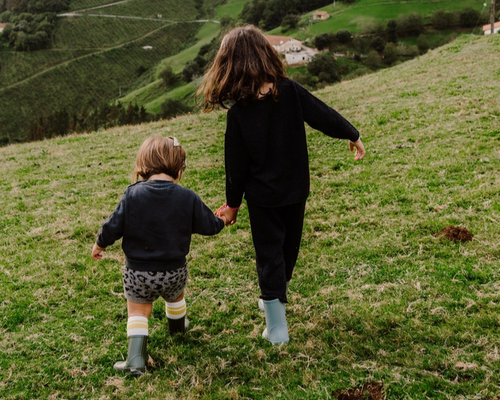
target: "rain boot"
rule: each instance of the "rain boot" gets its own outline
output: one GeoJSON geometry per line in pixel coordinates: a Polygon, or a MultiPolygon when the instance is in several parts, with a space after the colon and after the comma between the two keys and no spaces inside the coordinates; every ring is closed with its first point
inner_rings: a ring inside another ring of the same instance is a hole
{"type": "MultiPolygon", "coordinates": [[[[264,305],[264,301],[263,299],[259,299],[258,302],[258,306],[261,311],[265,311],[264,305]]],[[[286,284],[286,292],[288,295],[288,291],[289,283],[290,281],[287,281],[286,284]]]]}
{"type": "Polygon", "coordinates": [[[139,376],[144,373],[147,360],[147,342],[148,336],[129,336],[128,339],[128,356],[126,361],[118,362],[114,364],[114,369],[119,372],[125,372],[131,375],[139,376]]]}
{"type": "Polygon", "coordinates": [[[263,333],[262,336],[274,345],[289,342],[289,337],[284,304],[278,299],[267,301],[263,301],[264,305],[266,322],[266,328],[263,333]]]}

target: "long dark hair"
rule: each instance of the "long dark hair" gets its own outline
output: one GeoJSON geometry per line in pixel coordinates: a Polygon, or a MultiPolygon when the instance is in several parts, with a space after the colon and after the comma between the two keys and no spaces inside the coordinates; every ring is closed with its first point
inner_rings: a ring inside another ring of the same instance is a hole
{"type": "Polygon", "coordinates": [[[286,74],[283,63],[278,53],[260,30],[252,25],[232,29],[223,39],[219,50],[211,66],[205,75],[203,82],[197,93],[197,97],[203,94],[204,106],[203,112],[213,111],[217,105],[227,109],[227,102],[242,100],[250,101],[259,97],[261,87],[266,83],[273,83],[272,93],[275,98],[277,94],[277,81],[286,78],[286,74]]]}

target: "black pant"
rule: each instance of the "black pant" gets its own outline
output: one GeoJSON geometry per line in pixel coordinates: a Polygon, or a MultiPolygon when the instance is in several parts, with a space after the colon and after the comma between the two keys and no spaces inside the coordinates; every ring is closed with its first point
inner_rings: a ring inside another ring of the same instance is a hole
{"type": "Polygon", "coordinates": [[[262,300],[268,300],[279,299],[283,302],[287,303],[286,284],[291,278],[298,255],[302,233],[305,208],[305,200],[304,202],[275,208],[262,207],[248,204],[248,208],[251,226],[252,236],[256,254],[257,270],[262,300]]]}

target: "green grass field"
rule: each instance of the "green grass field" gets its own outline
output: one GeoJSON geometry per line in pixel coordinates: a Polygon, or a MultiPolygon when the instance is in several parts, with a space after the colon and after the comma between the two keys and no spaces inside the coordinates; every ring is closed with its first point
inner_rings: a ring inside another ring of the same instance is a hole
{"type": "Polygon", "coordinates": [[[190,277],[186,294],[190,327],[185,337],[169,337],[162,301],[155,302],[150,325],[148,373],[136,380],[114,373],[113,363],[126,355],[126,312],[120,273],[124,259],[119,245],[111,246],[100,263],[90,259],[90,250],[101,223],[115,207],[129,181],[138,145],[151,134],[176,135],[188,153],[188,168],[180,184],[196,191],[213,210],[224,201],[223,139],[226,113],[190,115],[172,120],[0,148],[0,233],[1,334],[0,369],[0,398],[7,399],[333,399],[335,391],[358,388],[369,382],[382,382],[386,399],[496,399],[500,394],[500,176],[500,101],[500,37],[462,36],[453,43],[391,69],[323,89],[316,94],[339,111],[359,129],[368,152],[364,161],[355,163],[345,141],[333,140],[307,128],[312,182],[306,213],[302,247],[292,283],[287,310],[291,342],[275,348],[260,337],[265,321],[256,304],[259,293],[247,209],[241,209],[237,224],[213,238],[194,237],[189,258],[190,277]],[[475,235],[472,242],[453,242],[435,235],[449,225],[465,227],[475,235]]]}
{"type": "MultiPolygon", "coordinates": [[[[483,1],[473,0],[456,0],[424,1],[418,0],[381,2],[377,0],[359,0],[351,5],[347,5],[340,2],[336,2],[335,8],[332,4],[319,9],[328,12],[332,15],[329,19],[309,25],[309,21],[312,15],[312,12],[303,16],[302,21],[303,27],[288,31],[284,33],[288,36],[292,36],[300,39],[332,31],[336,32],[340,29],[346,29],[353,33],[361,32],[365,26],[379,22],[386,22],[391,19],[395,19],[400,15],[407,15],[413,13],[418,13],[428,17],[438,10],[454,11],[458,11],[468,7],[488,13],[489,9],[483,9],[483,1]]],[[[282,29],[279,27],[270,32],[272,34],[282,34],[282,29]]]]}

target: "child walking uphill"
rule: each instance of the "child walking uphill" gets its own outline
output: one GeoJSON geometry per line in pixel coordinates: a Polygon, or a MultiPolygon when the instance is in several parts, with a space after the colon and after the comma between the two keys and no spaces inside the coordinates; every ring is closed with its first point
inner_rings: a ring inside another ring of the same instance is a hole
{"type": "Polygon", "coordinates": [[[226,204],[217,211],[218,215],[225,216],[230,224],[235,224],[242,197],[246,198],[255,250],[259,285],[261,292],[259,304],[265,310],[266,326],[262,336],[274,344],[289,342],[289,337],[284,305],[287,301],[287,290],[298,255],[302,232],[305,206],[310,184],[307,146],[304,122],[331,137],[349,140],[350,151],[356,149],[355,160],[361,160],[366,154],[358,132],[346,119],[295,82],[287,78],[281,58],[261,31],[252,25],[233,29],[224,37],[217,55],[198,92],[204,99],[204,112],[212,111],[217,105],[228,109],[225,138],[226,204]]]}
{"type": "Polygon", "coordinates": [[[123,237],[122,247],[126,257],[126,264],[122,272],[125,296],[127,300],[128,316],[127,332],[128,340],[128,356],[126,361],[115,363],[114,368],[118,371],[139,375],[144,372],[147,358],[148,321],[152,311],[153,302],[161,296],[166,301],[166,312],[170,333],[183,333],[187,325],[184,292],[188,275],[186,256],[190,250],[191,234],[214,235],[220,232],[225,224],[225,217],[217,218],[194,192],[178,185],[185,166],[186,153],[174,137],[151,137],[142,144],[138,152],[134,173],[135,184],[128,187],[116,209],[101,227],[92,251],[92,257],[97,260],[102,259],[102,252],[117,240],[123,237]]]}

